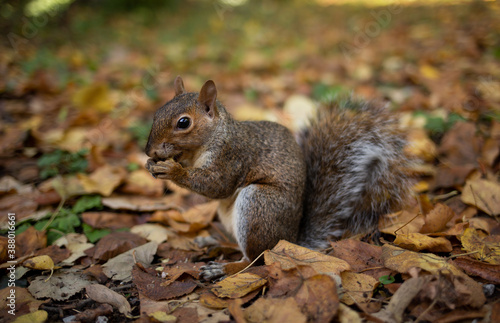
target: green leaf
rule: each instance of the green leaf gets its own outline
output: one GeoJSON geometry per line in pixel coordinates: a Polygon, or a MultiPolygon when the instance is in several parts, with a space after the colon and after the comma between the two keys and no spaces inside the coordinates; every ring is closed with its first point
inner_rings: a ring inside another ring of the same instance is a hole
{"type": "Polygon", "coordinates": [[[96,208],[97,209],[102,209],[102,200],[101,196],[97,195],[85,195],[87,196],[82,196],[75,204],[72,209],[73,212],[78,214],[90,209],[96,208]]]}
{"type": "Polygon", "coordinates": [[[87,169],[88,163],[85,156],[88,154],[88,149],[83,149],[75,153],[64,151],[59,149],[52,152],[45,154],[38,159],[37,164],[40,169],[40,175],[43,179],[55,176],[58,174],[74,173],[83,172],[87,169]]]}
{"type": "Polygon", "coordinates": [[[379,278],[379,282],[384,285],[390,284],[395,282],[395,277],[393,277],[389,275],[384,275],[379,278]]]}
{"type": "Polygon", "coordinates": [[[89,225],[85,223],[82,224],[83,230],[83,232],[92,244],[93,243],[97,241],[112,232],[108,229],[95,229],[89,225]]]}
{"type": "Polygon", "coordinates": [[[127,165],[127,170],[130,172],[136,171],[136,170],[140,169],[140,165],[138,163],[132,162],[127,165]]]}

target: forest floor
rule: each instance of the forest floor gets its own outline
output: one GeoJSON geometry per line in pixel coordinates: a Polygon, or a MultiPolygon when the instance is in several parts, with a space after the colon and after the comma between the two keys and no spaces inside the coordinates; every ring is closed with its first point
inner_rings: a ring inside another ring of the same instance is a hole
{"type": "Polygon", "coordinates": [[[0,46],[0,264],[3,274],[0,283],[0,322],[91,321],[106,315],[110,321],[171,322],[265,321],[294,322],[360,321],[381,322],[419,321],[424,322],[500,322],[500,4],[494,1],[423,2],[396,2],[388,6],[327,5],[328,0],[314,3],[272,1],[229,5],[230,1],[193,2],[184,6],[105,14],[97,7],[72,5],[62,16],[25,17],[13,23],[0,46]],[[218,282],[201,282],[198,269],[212,259],[228,261],[241,259],[236,243],[222,229],[216,215],[217,203],[152,177],[143,167],[148,157],[143,153],[155,110],[174,96],[173,80],[180,74],[188,91],[198,91],[208,78],[216,82],[220,100],[237,119],[278,121],[295,131],[314,106],[348,94],[385,103],[397,113],[408,134],[408,152],[423,161],[413,171],[418,178],[408,207],[381,220],[379,242],[356,238],[331,243],[333,247],[318,253],[283,241],[264,255],[264,262],[218,282]],[[197,236],[216,236],[221,243],[216,247],[200,248],[193,242],[197,236]],[[333,277],[341,277],[342,289],[333,277]]]}

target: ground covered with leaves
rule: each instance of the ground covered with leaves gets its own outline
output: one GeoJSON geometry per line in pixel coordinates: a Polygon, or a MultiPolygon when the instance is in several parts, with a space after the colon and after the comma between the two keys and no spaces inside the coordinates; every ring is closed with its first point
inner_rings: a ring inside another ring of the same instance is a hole
{"type": "MultiPolygon", "coordinates": [[[[1,265],[0,322],[41,322],[46,321],[91,322],[103,316],[114,322],[226,322],[327,322],[393,322],[412,321],[429,322],[500,322],[500,7],[498,2],[472,1],[410,3],[388,1],[389,6],[348,5],[326,0],[307,4],[300,1],[257,1],[234,6],[237,1],[189,2],[160,8],[139,7],[118,12],[102,9],[96,3],[74,4],[61,13],[7,20],[0,50],[0,256],[1,265]],[[143,168],[147,157],[143,151],[155,109],[174,96],[173,79],[181,74],[188,90],[197,91],[207,78],[216,81],[220,99],[237,119],[276,120],[295,131],[312,107],[345,93],[386,102],[399,116],[409,135],[408,151],[423,161],[413,171],[418,179],[408,207],[380,221],[380,239],[350,239],[331,243],[330,249],[318,253],[283,241],[263,255],[261,263],[218,282],[200,282],[199,268],[210,260],[233,261],[242,257],[233,239],[225,233],[216,217],[217,203],[154,178],[143,168]],[[198,236],[215,236],[220,243],[217,247],[199,248],[193,241],[198,236]]],[[[1,13],[7,18],[17,10],[6,4],[1,13]]]]}

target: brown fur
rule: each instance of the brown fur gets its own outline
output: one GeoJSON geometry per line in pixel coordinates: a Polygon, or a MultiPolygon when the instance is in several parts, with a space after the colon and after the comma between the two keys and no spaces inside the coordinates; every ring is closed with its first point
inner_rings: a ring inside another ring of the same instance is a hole
{"type": "MultiPolygon", "coordinates": [[[[402,153],[404,140],[395,123],[385,110],[347,100],[343,106],[353,108],[351,112],[339,106],[324,107],[309,127],[299,134],[300,147],[286,128],[274,122],[235,121],[217,99],[217,91],[213,81],[207,81],[199,93],[186,93],[182,80],[178,76],[175,82],[175,97],[156,112],[146,151],[150,158],[146,166],[153,176],[173,181],[177,184],[207,197],[220,200],[219,215],[223,223],[236,238],[247,260],[255,259],[262,251],[272,248],[282,238],[314,249],[328,246],[328,239],[336,239],[375,229],[380,216],[400,206],[408,192],[409,184],[404,169],[409,162],[402,153]],[[181,118],[190,118],[189,127],[179,128],[181,118]]],[[[213,263],[204,268],[203,278],[212,279],[226,272],[223,265],[213,263]]]]}

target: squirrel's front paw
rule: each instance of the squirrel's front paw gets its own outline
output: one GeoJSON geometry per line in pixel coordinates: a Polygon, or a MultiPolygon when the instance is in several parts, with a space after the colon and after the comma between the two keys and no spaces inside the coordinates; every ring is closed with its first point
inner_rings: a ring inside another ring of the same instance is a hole
{"type": "Polygon", "coordinates": [[[211,281],[226,275],[225,268],[225,264],[211,261],[206,265],[201,267],[200,270],[201,270],[200,275],[203,281],[211,281]]]}
{"type": "Polygon", "coordinates": [[[153,177],[161,179],[172,179],[177,176],[182,172],[182,166],[176,162],[172,159],[167,159],[169,160],[155,162],[151,157],[147,162],[145,166],[147,170],[151,173],[153,177]]]}

